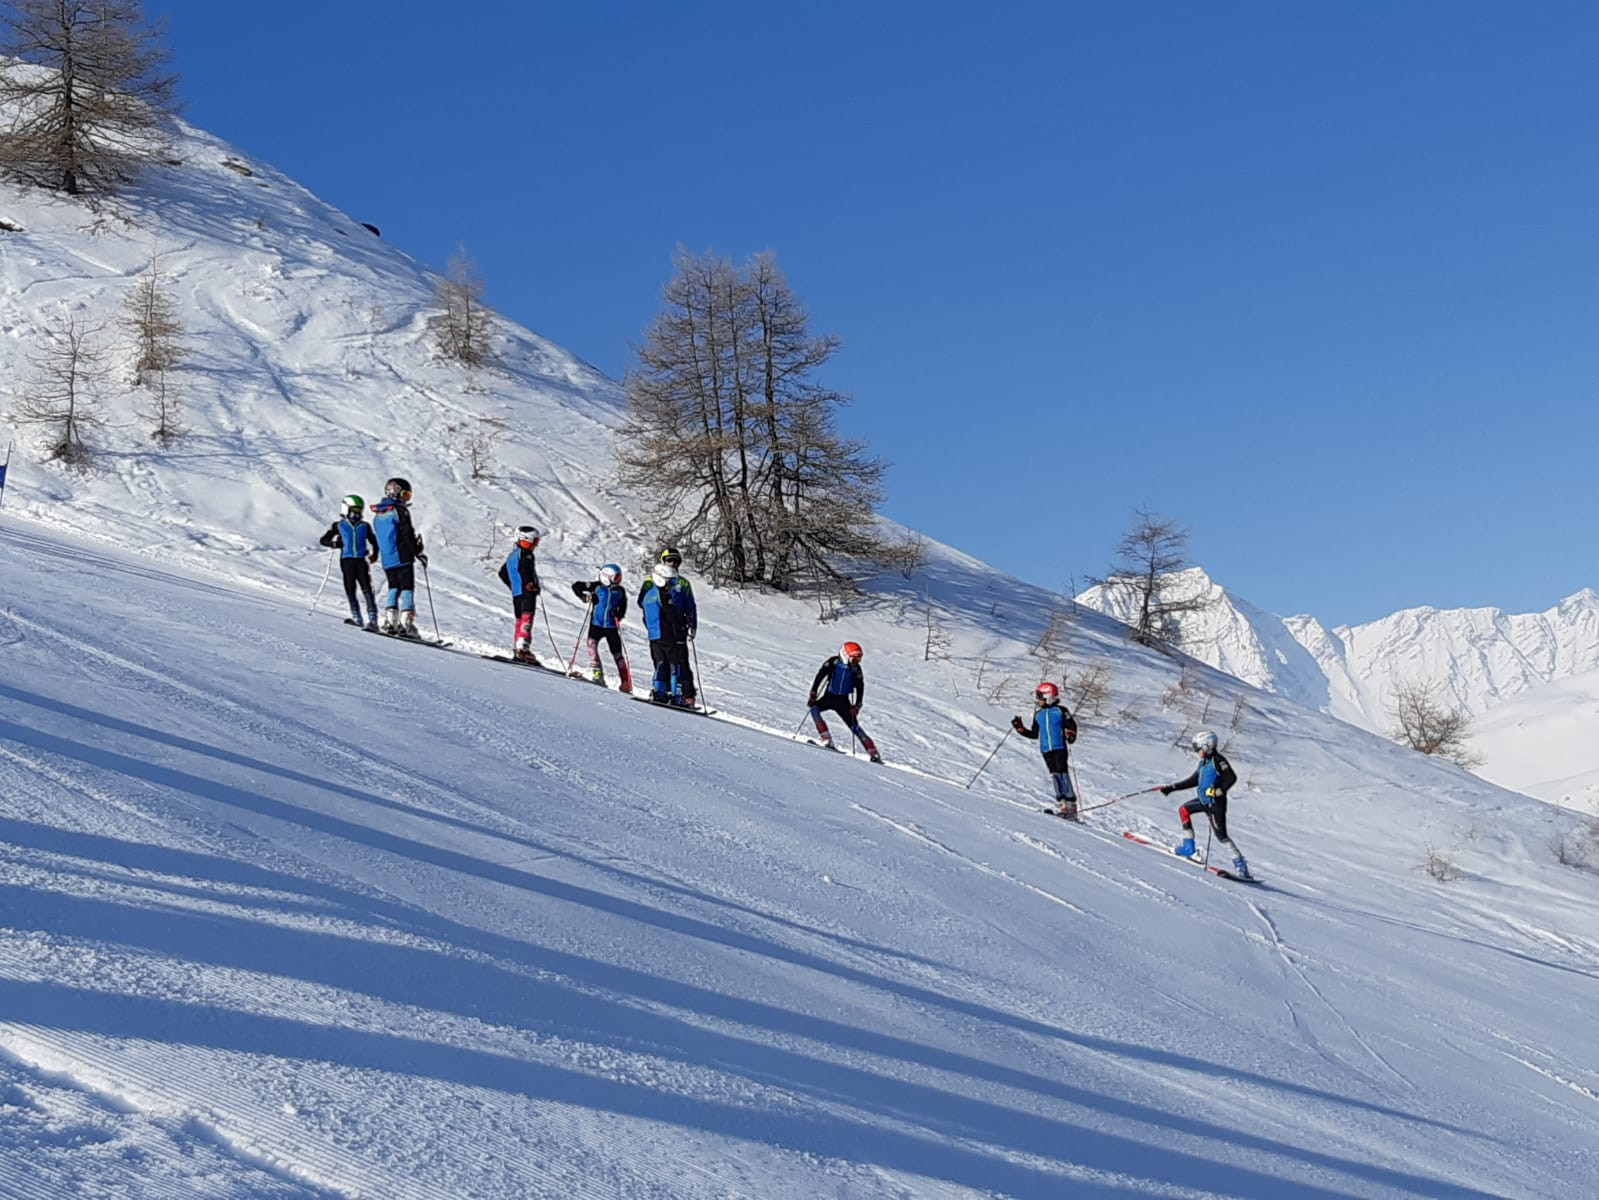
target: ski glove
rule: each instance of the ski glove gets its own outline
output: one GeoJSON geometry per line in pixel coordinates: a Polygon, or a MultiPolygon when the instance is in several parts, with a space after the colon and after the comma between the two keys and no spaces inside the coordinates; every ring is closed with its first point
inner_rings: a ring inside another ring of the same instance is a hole
{"type": "Polygon", "coordinates": [[[538,584],[530,581],[524,585],[524,593],[528,595],[538,595],[540,590],[538,584]]]}
{"type": "Polygon", "coordinates": [[[694,641],[696,636],[696,630],[691,626],[687,631],[686,636],[688,641],[694,641]]]}
{"type": "Polygon", "coordinates": [[[419,551],[416,556],[416,561],[426,568],[428,564],[428,558],[426,554],[419,551]]]}
{"type": "Polygon", "coordinates": [[[1174,789],[1171,785],[1160,785],[1157,790],[1164,796],[1169,796],[1174,789]]]}
{"type": "Polygon", "coordinates": [[[817,699],[813,693],[807,696],[807,708],[813,707],[816,705],[817,699]]]}
{"type": "Polygon", "coordinates": [[[1025,727],[1022,720],[1019,716],[1013,716],[1011,723],[1012,728],[1017,732],[1025,732],[1025,727]]]}

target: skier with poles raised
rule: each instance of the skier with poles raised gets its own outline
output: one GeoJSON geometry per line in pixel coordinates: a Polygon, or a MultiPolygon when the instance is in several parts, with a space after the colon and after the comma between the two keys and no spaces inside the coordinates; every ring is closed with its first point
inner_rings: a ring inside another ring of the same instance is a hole
{"type": "Polygon", "coordinates": [[[378,550],[372,527],[364,520],[365,502],[361,496],[352,494],[344,497],[342,514],[319,539],[321,546],[339,549],[343,584],[351,614],[348,623],[362,627],[361,610],[357,597],[358,586],[364,596],[369,616],[363,628],[377,632],[378,612],[372,584],[369,564],[378,558],[378,550]]]}
{"type": "Polygon", "coordinates": [[[619,690],[624,693],[632,693],[630,667],[623,648],[619,625],[626,615],[629,600],[622,585],[622,567],[608,562],[599,569],[598,578],[593,581],[575,581],[572,585],[574,593],[588,604],[589,623],[587,637],[591,681],[604,686],[605,677],[598,646],[602,640],[607,644],[615,663],[619,678],[619,690]]]}
{"type": "Polygon", "coordinates": [[[1178,810],[1184,836],[1174,853],[1205,864],[1207,852],[1197,847],[1192,822],[1194,813],[1206,813],[1215,838],[1232,856],[1232,872],[1243,879],[1252,879],[1246,860],[1228,835],[1226,819],[1228,790],[1236,783],[1237,776],[1227,759],[1219,752],[1216,733],[1207,730],[1194,734],[1191,745],[1200,760],[1194,772],[1178,782],[1158,787],[1162,795],[1169,795],[1174,791],[1191,787],[1197,787],[1197,798],[1184,803],[1178,810]]]}
{"type": "Polygon", "coordinates": [[[420,636],[415,627],[415,564],[428,565],[423,540],[415,530],[409,510],[409,503],[413,493],[410,483],[402,477],[392,477],[386,482],[384,498],[372,506],[372,527],[388,585],[387,601],[380,632],[417,640],[420,636]]]}
{"type": "Polygon", "coordinates": [[[657,703],[689,708],[695,708],[697,699],[694,677],[690,666],[688,644],[696,636],[697,608],[691,586],[679,577],[677,565],[682,560],[675,550],[667,549],[645,582],[636,600],[648,633],[654,669],[650,700],[657,703]]]}
{"type": "Polygon", "coordinates": [[[517,530],[516,541],[497,574],[511,592],[515,617],[513,657],[518,661],[536,666],[540,665],[531,650],[531,640],[540,586],[536,569],[535,553],[541,539],[541,532],[532,525],[522,525],[517,530]]]}
{"type": "Polygon", "coordinates": [[[1052,681],[1041,681],[1035,690],[1035,709],[1031,726],[1025,724],[1020,716],[1013,716],[1011,726],[1014,731],[1038,743],[1052,781],[1057,815],[1070,820],[1078,820],[1078,802],[1069,777],[1069,747],[1077,739],[1077,723],[1068,710],[1060,704],[1059,689],[1052,681]]]}
{"type": "Polygon", "coordinates": [[[858,723],[858,715],[864,699],[864,675],[860,664],[863,654],[861,646],[853,641],[844,643],[839,654],[830,657],[823,662],[811,684],[807,700],[808,710],[823,747],[836,749],[827,725],[822,716],[823,711],[836,712],[842,717],[873,763],[881,763],[882,759],[874,743],[858,723]]]}

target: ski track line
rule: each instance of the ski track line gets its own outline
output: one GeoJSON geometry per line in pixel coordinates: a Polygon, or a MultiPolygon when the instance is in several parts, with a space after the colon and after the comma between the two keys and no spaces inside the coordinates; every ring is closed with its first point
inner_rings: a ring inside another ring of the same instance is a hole
{"type": "Polygon", "coordinates": [[[1506,1051],[1500,1051],[1508,1058],[1526,1067],[1532,1071],[1585,1097],[1591,1101],[1599,1102],[1599,1092],[1593,1089],[1569,1079],[1550,1069],[1546,1068],[1506,1051]]]}
{"type": "Polygon", "coordinates": [[[163,827],[165,823],[141,809],[137,805],[87,784],[83,780],[57,768],[43,759],[30,756],[0,745],[0,757],[19,764],[31,773],[49,780],[64,791],[121,811],[146,824],[163,827]]]}
{"type": "MultiPolygon", "coordinates": [[[[1152,898],[1181,908],[1181,901],[1173,894],[1145,880],[1134,877],[1119,877],[1100,870],[1084,860],[1071,856],[1052,843],[1038,836],[1003,825],[936,796],[918,793],[923,797],[958,814],[980,820],[986,828],[1056,859],[1065,865],[1140,898],[1152,898]]],[[[1044,817],[1039,804],[1031,804],[983,792],[982,798],[1011,806],[1044,817]]],[[[1114,844],[1108,834],[1101,834],[1097,829],[1079,825],[1079,830],[1108,846],[1114,844]]]]}
{"type": "MultiPolygon", "coordinates": [[[[7,1023],[0,1026],[0,1046],[20,1061],[66,1080],[70,1086],[115,1110],[136,1112],[159,1125],[204,1141],[220,1152],[281,1182],[311,1190],[313,1195],[333,1198],[352,1194],[350,1178],[339,1181],[338,1167],[354,1161],[333,1147],[312,1157],[318,1161],[288,1161],[292,1151],[304,1156],[310,1148],[298,1127],[263,1106],[249,1117],[242,1113],[201,1112],[175,1087],[151,1084],[152,1077],[146,1070],[119,1070],[113,1058],[107,1056],[96,1039],[23,1024],[7,1023]],[[259,1142],[262,1132],[272,1133],[281,1153],[248,1149],[246,1142],[259,1142]],[[223,1132],[221,1126],[230,1122],[249,1135],[239,1139],[223,1132]]],[[[386,1189],[371,1186],[391,1181],[364,1178],[357,1172],[353,1194],[381,1195],[386,1189]]]]}
{"type": "Polygon", "coordinates": [[[1089,915],[1086,911],[1062,897],[1020,878],[977,861],[942,843],[912,826],[883,814],[857,802],[851,802],[851,808],[877,820],[988,875],[1013,883],[1056,903],[1081,916],[1089,915]]]}
{"type": "MultiPolygon", "coordinates": [[[[462,819],[461,814],[492,819],[497,827],[481,831],[488,835],[514,839],[523,836],[522,827],[505,813],[489,805],[463,799],[460,794],[439,781],[427,779],[338,740],[329,741],[329,735],[291,717],[280,715],[277,725],[299,733],[304,742],[286,742],[271,736],[271,730],[256,718],[250,709],[221,692],[201,688],[160,670],[63,635],[19,618],[38,632],[81,649],[117,669],[156,684],[157,690],[172,693],[165,698],[178,707],[190,710],[214,711],[219,708],[230,710],[240,725],[269,745],[288,746],[300,751],[310,747],[312,760],[322,757],[332,748],[345,760],[339,765],[349,771],[370,772],[366,786],[427,799],[446,817],[462,819]]],[[[130,813],[137,811],[113,800],[130,813]]]]}
{"type": "MultiPolygon", "coordinates": [[[[1284,943],[1274,923],[1266,912],[1252,900],[1245,896],[1245,902],[1268,933],[1271,945],[1282,962],[1297,976],[1304,986],[1336,1020],[1354,1042],[1384,1069],[1413,1093],[1416,1089],[1416,1085],[1370,1045],[1349,1023],[1338,1008],[1329,1001],[1310,979],[1307,973],[1294,961],[1292,949],[1284,943]]],[[[1301,1026],[1292,1004],[1286,1000],[1297,1028],[1301,1026]]]]}

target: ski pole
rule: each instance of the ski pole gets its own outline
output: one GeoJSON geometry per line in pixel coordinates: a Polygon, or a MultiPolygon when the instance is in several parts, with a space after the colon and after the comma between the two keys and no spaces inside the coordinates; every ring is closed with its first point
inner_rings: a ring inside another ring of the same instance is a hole
{"type": "Polygon", "coordinates": [[[697,646],[694,639],[690,638],[688,645],[693,658],[694,673],[696,681],[696,692],[702,709],[709,711],[709,704],[705,694],[703,674],[699,665],[697,653],[697,646]]]}
{"type": "Polygon", "coordinates": [[[1160,784],[1152,787],[1115,797],[1092,806],[1080,807],[1079,812],[1091,811],[1112,805],[1136,796],[1160,790],[1160,784]]]}
{"type": "Polygon", "coordinates": [[[800,721],[790,738],[798,736],[806,721],[809,717],[809,705],[806,712],[802,717],[800,721]]]}
{"type": "Polygon", "coordinates": [[[567,670],[567,675],[573,675],[575,668],[575,663],[585,632],[591,625],[591,617],[595,604],[594,596],[591,592],[584,617],[567,670]]]}
{"type": "Polygon", "coordinates": [[[968,790],[986,768],[1011,734],[1012,729],[1007,728],[1006,733],[984,761],[972,778],[965,786],[968,790]]]}
{"type": "Polygon", "coordinates": [[[547,635],[550,642],[554,659],[557,663],[559,660],[559,650],[553,637],[553,633],[548,618],[547,607],[543,605],[539,605],[539,611],[543,614],[547,635]]]}
{"type": "Polygon", "coordinates": [[[338,556],[338,552],[335,548],[328,558],[323,579],[316,593],[315,597],[307,615],[312,615],[317,607],[331,573],[331,565],[333,558],[338,556]]]}
{"type": "Polygon", "coordinates": [[[428,600],[431,618],[435,628],[436,641],[443,641],[436,617],[436,610],[434,606],[427,566],[425,560],[422,564],[424,579],[424,585],[428,600]]]}

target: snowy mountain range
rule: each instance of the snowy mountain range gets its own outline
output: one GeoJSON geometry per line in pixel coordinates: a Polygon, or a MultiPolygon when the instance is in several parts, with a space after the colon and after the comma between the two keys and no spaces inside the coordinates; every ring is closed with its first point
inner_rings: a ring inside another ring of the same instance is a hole
{"type": "MultiPolygon", "coordinates": [[[[1416,683],[1433,685],[1441,703],[1481,715],[1525,697],[1531,707],[1515,709],[1521,715],[1481,722],[1474,730],[1479,751],[1497,764],[1483,773],[1502,785],[1552,800],[1566,794],[1550,780],[1599,775],[1599,723],[1575,726],[1531,762],[1512,747],[1496,748],[1494,730],[1526,729],[1531,712],[1561,710],[1554,694],[1542,697],[1547,685],[1599,669],[1599,595],[1586,587],[1541,614],[1507,614],[1495,608],[1441,610],[1424,607],[1403,610],[1376,621],[1330,630],[1311,616],[1278,617],[1234,596],[1197,567],[1177,576],[1172,597],[1205,596],[1207,607],[1181,618],[1185,653],[1261,688],[1379,734],[1389,731],[1398,686],[1416,683]]],[[[1078,598],[1087,607],[1126,619],[1127,599],[1096,587],[1078,598]]]]}
{"type": "MultiPolygon", "coordinates": [[[[1207,666],[1183,670],[1092,611],[1073,613],[1057,649],[1068,680],[1092,673],[1107,695],[1079,704],[1075,772],[1086,820],[1073,826],[1039,810],[1049,788],[1036,748],[1009,733],[1009,716],[1029,711],[1049,596],[936,542],[914,577],[874,579],[861,604],[823,621],[808,598],[722,590],[698,581],[703,717],[662,710],[588,683],[483,659],[510,641],[510,605],[494,574],[516,523],[538,523],[550,660],[574,653],[583,609],[564,585],[615,559],[635,583],[657,542],[610,465],[620,389],[558,346],[500,320],[493,366],[468,374],[433,355],[431,274],[270,167],[187,128],[170,165],[98,211],[0,183],[0,371],[15,381],[63,313],[106,325],[152,260],[173,285],[189,356],[173,376],[192,434],[167,450],[149,444],[125,381],[105,386],[95,474],[43,464],[20,429],[0,528],[0,1197],[236,1197],[518,1200],[528,1197],[1094,1197],[1535,1197],[1582,1194],[1599,1169],[1599,1032],[1569,1016],[1591,1007],[1599,971],[1591,892],[1599,843],[1582,822],[1207,666]],[[349,629],[318,538],[348,491],[373,496],[393,473],[409,476],[431,557],[421,624],[452,644],[430,649],[349,629]],[[1262,884],[1228,882],[1169,855],[1179,800],[1152,790],[1191,771],[1190,736],[1216,728],[1239,774],[1230,821],[1262,884]],[[847,637],[866,645],[868,727],[888,765],[806,745],[803,697],[815,667],[847,637]],[[482,436],[499,437],[488,470],[472,466],[482,436]]],[[[1311,677],[1317,659],[1284,628],[1258,652],[1311,677]]]]}

